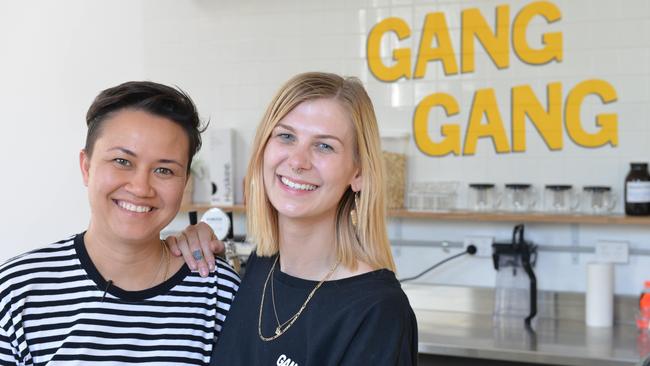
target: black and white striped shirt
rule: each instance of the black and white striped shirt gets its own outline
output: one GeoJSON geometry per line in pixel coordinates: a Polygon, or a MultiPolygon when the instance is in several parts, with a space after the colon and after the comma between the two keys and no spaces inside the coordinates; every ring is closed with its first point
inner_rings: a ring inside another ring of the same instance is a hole
{"type": "Polygon", "coordinates": [[[83,234],[70,238],[12,259],[0,266],[0,365],[50,365],[99,364],[103,365],[136,363],[150,365],[208,365],[213,347],[239,285],[239,277],[224,261],[218,259],[215,271],[204,279],[184,266],[164,283],[144,291],[126,291],[114,286],[108,286],[106,281],[99,273],[90,259],[83,243],[83,234]]]}

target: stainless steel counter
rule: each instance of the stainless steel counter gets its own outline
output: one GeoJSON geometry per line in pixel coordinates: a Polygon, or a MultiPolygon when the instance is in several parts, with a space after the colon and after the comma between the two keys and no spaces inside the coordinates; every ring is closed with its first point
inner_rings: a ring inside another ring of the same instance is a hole
{"type": "Polygon", "coordinates": [[[578,311],[566,310],[580,305],[580,301],[575,301],[569,306],[555,304],[548,306],[548,296],[542,296],[542,302],[547,301],[545,310],[542,306],[542,315],[549,313],[549,307],[553,308],[552,312],[562,315],[562,318],[539,317],[531,330],[526,330],[522,319],[511,320],[505,319],[496,320],[492,317],[488,298],[491,290],[410,284],[403,286],[416,313],[419,330],[419,353],[441,355],[555,365],[587,365],[591,366],[606,365],[635,365],[641,358],[642,347],[650,347],[647,343],[639,344],[639,333],[631,322],[616,325],[612,328],[591,328],[585,326],[584,319],[580,319],[578,311]]]}

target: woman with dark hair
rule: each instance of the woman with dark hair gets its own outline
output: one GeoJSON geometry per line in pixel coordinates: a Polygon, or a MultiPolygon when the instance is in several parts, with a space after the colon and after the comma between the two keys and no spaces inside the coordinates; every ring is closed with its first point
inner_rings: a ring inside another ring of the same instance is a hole
{"type": "Polygon", "coordinates": [[[87,187],[92,217],[86,231],[12,259],[0,266],[0,365],[112,364],[191,365],[207,365],[239,282],[237,274],[223,261],[217,259],[216,270],[205,277],[192,273],[181,258],[171,256],[159,233],[177,214],[189,173],[190,161],[201,145],[201,124],[194,104],[183,91],[151,82],[128,82],[101,92],[90,107],[86,118],[88,129],[85,147],[80,153],[79,161],[84,183],[87,187]]]}

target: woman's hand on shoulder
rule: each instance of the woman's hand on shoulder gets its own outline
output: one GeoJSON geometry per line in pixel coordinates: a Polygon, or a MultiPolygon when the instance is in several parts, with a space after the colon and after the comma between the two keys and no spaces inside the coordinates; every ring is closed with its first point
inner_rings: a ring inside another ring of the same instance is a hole
{"type": "Polygon", "coordinates": [[[172,254],[176,256],[183,256],[184,260],[191,270],[199,272],[202,277],[206,277],[210,271],[213,271],[215,266],[215,254],[222,254],[225,250],[225,246],[214,234],[211,228],[205,222],[201,222],[195,225],[190,225],[184,229],[181,233],[175,236],[170,236],[164,239],[172,254]]]}

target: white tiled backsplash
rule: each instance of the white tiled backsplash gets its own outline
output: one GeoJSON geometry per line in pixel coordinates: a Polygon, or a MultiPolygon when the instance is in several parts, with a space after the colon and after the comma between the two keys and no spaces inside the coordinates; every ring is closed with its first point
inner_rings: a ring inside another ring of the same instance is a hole
{"type": "Polygon", "coordinates": [[[583,123],[588,130],[596,113],[612,112],[618,114],[619,146],[590,149],[576,146],[564,130],[562,151],[549,151],[532,125],[528,124],[527,153],[496,154],[490,139],[480,139],[475,156],[450,156],[434,158],[423,155],[411,141],[409,177],[411,181],[432,180],[488,181],[498,183],[512,182],[594,184],[610,185],[620,191],[630,160],[650,160],[650,129],[646,120],[650,114],[650,0],[626,1],[625,6],[603,0],[595,1],[577,0],[552,2],[561,10],[562,20],[548,25],[539,17],[530,24],[529,41],[536,46],[543,32],[563,32],[563,61],[540,66],[526,65],[511,51],[509,68],[499,71],[480,46],[476,46],[476,72],[445,77],[438,61],[430,63],[425,78],[387,83],[375,79],[368,70],[365,59],[367,34],[376,23],[388,17],[401,17],[413,29],[410,37],[397,43],[396,37],[386,36],[389,46],[384,48],[384,56],[389,56],[394,46],[410,47],[415,58],[425,14],[437,11],[445,12],[455,52],[460,52],[460,17],[463,10],[478,7],[490,25],[494,23],[496,6],[509,4],[511,20],[527,2],[517,1],[324,1],[259,1],[233,2],[235,1],[148,2],[144,12],[150,15],[145,23],[146,69],[153,79],[183,80],[183,86],[191,90],[203,112],[221,127],[254,128],[267,104],[280,84],[295,73],[310,70],[322,70],[357,76],[364,82],[375,104],[381,128],[411,131],[413,111],[423,97],[435,92],[446,92],[455,97],[460,107],[460,114],[449,120],[459,123],[464,134],[472,99],[477,88],[494,87],[507,135],[510,139],[510,90],[515,85],[530,85],[544,102],[548,82],[558,81],[563,83],[563,101],[571,88],[584,79],[599,78],[612,84],[618,95],[618,101],[605,106],[590,96],[583,106],[583,123]]]}
{"type": "MultiPolygon", "coordinates": [[[[560,9],[562,20],[548,25],[539,17],[531,22],[528,39],[532,46],[540,47],[539,38],[545,32],[561,32],[563,39],[563,61],[535,67],[521,62],[511,49],[509,68],[498,70],[480,46],[476,44],[476,69],[474,73],[445,76],[439,62],[429,63],[425,78],[388,83],[377,80],[369,71],[366,61],[366,36],[376,23],[388,17],[400,17],[409,24],[412,36],[397,43],[397,37],[386,36],[381,56],[389,58],[394,46],[411,47],[414,63],[425,14],[438,11],[444,12],[459,66],[461,11],[478,7],[490,25],[494,26],[496,6],[510,5],[510,21],[529,1],[442,1],[407,0],[271,1],[197,1],[180,3],[169,1],[148,2],[144,12],[151,15],[145,24],[146,68],[153,80],[181,81],[195,98],[202,112],[216,127],[234,127],[241,136],[251,136],[264,108],[282,82],[298,72],[317,70],[356,76],[362,80],[374,102],[381,130],[411,131],[414,110],[423,97],[435,92],[444,92],[454,96],[460,107],[460,114],[450,118],[439,112],[432,112],[431,117],[456,122],[464,135],[472,99],[477,88],[494,88],[499,108],[510,144],[510,93],[513,86],[530,85],[542,103],[546,102],[546,85],[551,82],[561,82],[563,104],[569,91],[579,82],[593,78],[605,80],[615,88],[619,100],[606,106],[595,97],[588,97],[582,107],[582,120],[586,130],[595,132],[594,115],[601,113],[616,113],[618,117],[618,147],[585,148],[575,145],[563,130],[563,150],[550,152],[531,123],[527,122],[527,152],[496,154],[490,139],[480,139],[474,156],[428,157],[419,151],[411,138],[409,150],[409,181],[456,180],[464,185],[469,182],[530,182],[539,188],[548,183],[611,185],[620,195],[630,161],[650,161],[650,0],[627,0],[623,3],[601,0],[557,0],[552,2],[560,9]]],[[[393,220],[390,230],[393,237],[462,241],[463,235],[490,235],[502,239],[508,238],[512,225],[393,220]]],[[[582,254],[577,261],[570,254],[540,254],[538,269],[540,289],[584,291],[584,264],[592,257],[582,254]]],[[[490,259],[468,258],[448,265],[427,277],[430,282],[491,286],[495,281],[490,259]]],[[[580,245],[593,246],[598,239],[621,239],[630,241],[630,246],[650,248],[650,229],[642,227],[596,227],[584,225],[577,229],[580,245]]],[[[645,279],[650,279],[650,257],[632,256],[630,264],[617,266],[617,293],[636,293],[645,279]]],[[[410,275],[447,255],[436,248],[397,248],[396,253],[401,275],[410,275]]],[[[528,226],[527,235],[539,244],[568,245],[572,241],[569,225],[536,224],[528,226]]],[[[246,166],[247,146],[237,151],[237,167],[246,166]]],[[[236,182],[242,182],[244,169],[237,169],[236,182]]],[[[615,211],[623,212],[620,199],[615,211]]],[[[238,141],[250,145],[250,137],[238,141]]]]}

